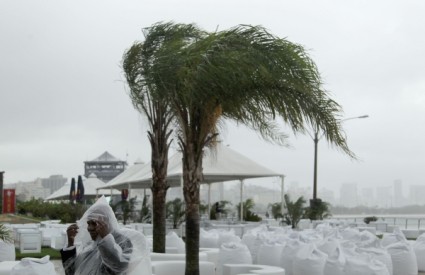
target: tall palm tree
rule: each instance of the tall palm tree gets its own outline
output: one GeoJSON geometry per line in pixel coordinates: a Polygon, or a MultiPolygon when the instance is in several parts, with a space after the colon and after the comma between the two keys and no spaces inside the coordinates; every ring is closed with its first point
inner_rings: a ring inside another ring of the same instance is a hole
{"type": "Polygon", "coordinates": [[[183,190],[186,207],[186,274],[199,274],[199,192],[202,179],[202,159],[205,147],[214,147],[219,133],[220,122],[224,119],[230,119],[256,130],[267,140],[285,145],[287,135],[279,131],[279,121],[286,123],[294,133],[304,132],[306,125],[318,127],[324,131],[326,139],[350,156],[354,156],[347,146],[338,118],[342,109],[321,87],[320,76],[314,63],[305,52],[302,46],[292,43],[287,40],[276,37],[260,26],[238,26],[228,30],[211,33],[204,32],[194,24],[183,25],[168,23],[158,23],[149,28],[149,35],[162,42],[155,44],[154,55],[145,66],[149,67],[149,74],[145,76],[143,66],[135,66],[132,72],[148,84],[152,99],[161,99],[161,103],[167,104],[167,108],[174,116],[177,141],[183,156],[183,190]]]}
{"type": "Polygon", "coordinates": [[[158,96],[158,91],[164,90],[161,93],[170,93],[175,91],[172,82],[176,66],[162,67],[155,66],[155,63],[161,58],[179,48],[184,41],[198,36],[196,29],[189,25],[171,24],[158,24],[150,28],[144,29],[145,41],[134,43],[131,48],[124,53],[123,62],[123,68],[127,83],[129,87],[129,95],[135,108],[146,118],[149,126],[148,135],[151,147],[152,184],[151,188],[152,194],[153,228],[153,252],[165,253],[166,217],[166,194],[169,187],[167,182],[168,154],[171,141],[173,114],[170,110],[167,100],[158,96]],[[162,81],[164,77],[167,81],[162,81]]]}

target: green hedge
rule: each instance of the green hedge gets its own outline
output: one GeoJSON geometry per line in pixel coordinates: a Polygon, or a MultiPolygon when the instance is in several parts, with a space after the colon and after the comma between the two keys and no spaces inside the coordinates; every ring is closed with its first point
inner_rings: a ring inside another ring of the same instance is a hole
{"type": "Polygon", "coordinates": [[[17,208],[18,214],[30,216],[37,218],[55,220],[61,220],[62,223],[71,223],[76,221],[80,217],[81,217],[85,210],[85,206],[80,204],[71,204],[62,202],[60,203],[56,203],[44,202],[40,199],[31,199],[33,200],[22,202],[17,202],[17,208]]]}

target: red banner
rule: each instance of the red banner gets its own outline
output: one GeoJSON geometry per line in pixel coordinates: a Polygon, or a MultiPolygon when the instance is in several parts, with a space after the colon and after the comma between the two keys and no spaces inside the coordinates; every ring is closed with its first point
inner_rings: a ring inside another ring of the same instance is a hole
{"type": "Polygon", "coordinates": [[[4,189],[3,192],[3,202],[2,209],[3,214],[14,213],[15,213],[15,202],[16,204],[15,195],[15,190],[13,189],[4,189]]]}

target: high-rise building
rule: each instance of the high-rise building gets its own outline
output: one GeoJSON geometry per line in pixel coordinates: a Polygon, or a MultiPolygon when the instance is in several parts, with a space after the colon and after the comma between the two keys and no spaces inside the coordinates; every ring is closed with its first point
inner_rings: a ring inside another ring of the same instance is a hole
{"type": "Polygon", "coordinates": [[[50,194],[56,191],[62,187],[67,181],[67,178],[66,178],[61,175],[52,175],[48,178],[40,178],[35,181],[38,182],[39,182],[42,187],[50,190],[50,194]]]}
{"type": "Polygon", "coordinates": [[[376,202],[374,196],[374,192],[373,188],[362,188],[360,192],[359,200],[359,204],[368,207],[372,207],[376,205],[376,202]]]}
{"type": "Polygon", "coordinates": [[[410,204],[421,205],[425,203],[425,186],[423,185],[411,185],[410,188],[409,200],[410,204]]]}
{"type": "Polygon", "coordinates": [[[343,183],[340,188],[340,204],[347,207],[353,207],[358,205],[358,197],[357,184],[355,183],[343,183]]]}
{"type": "Polygon", "coordinates": [[[335,205],[335,196],[333,191],[329,189],[325,188],[321,188],[319,191],[319,198],[323,201],[328,203],[332,205],[335,205]]]}
{"type": "Polygon", "coordinates": [[[376,188],[376,198],[377,204],[379,207],[386,208],[391,208],[394,206],[393,204],[392,187],[390,186],[381,186],[376,188]]]}
{"type": "Polygon", "coordinates": [[[404,199],[402,187],[402,181],[400,180],[395,180],[393,184],[393,187],[394,207],[400,207],[404,205],[404,199]]]}
{"type": "Polygon", "coordinates": [[[61,175],[54,175],[47,178],[37,178],[36,180],[27,182],[19,182],[7,185],[14,188],[15,190],[17,200],[24,201],[29,200],[33,198],[38,199],[44,199],[46,198],[55,191],[62,187],[66,182],[68,180],[61,175]]]}
{"type": "Polygon", "coordinates": [[[307,204],[309,203],[309,199],[312,197],[312,193],[310,188],[306,188],[300,187],[299,183],[297,182],[291,182],[289,185],[289,186],[285,193],[287,193],[289,196],[291,201],[295,201],[299,199],[298,198],[302,197],[306,200],[307,204]]]}

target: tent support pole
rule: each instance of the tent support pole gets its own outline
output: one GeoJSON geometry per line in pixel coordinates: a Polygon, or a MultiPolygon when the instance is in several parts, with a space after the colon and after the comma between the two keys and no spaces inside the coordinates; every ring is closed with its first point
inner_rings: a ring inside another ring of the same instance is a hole
{"type": "Polygon", "coordinates": [[[283,175],[280,176],[281,180],[281,213],[283,216],[284,212],[284,180],[285,176],[283,175]]]}
{"type": "Polygon", "coordinates": [[[209,212],[210,214],[211,208],[211,183],[208,183],[208,213],[207,211],[208,219],[210,218],[209,212]]]}
{"type": "Polygon", "coordinates": [[[244,180],[240,180],[240,221],[243,222],[243,190],[244,180]]]}

